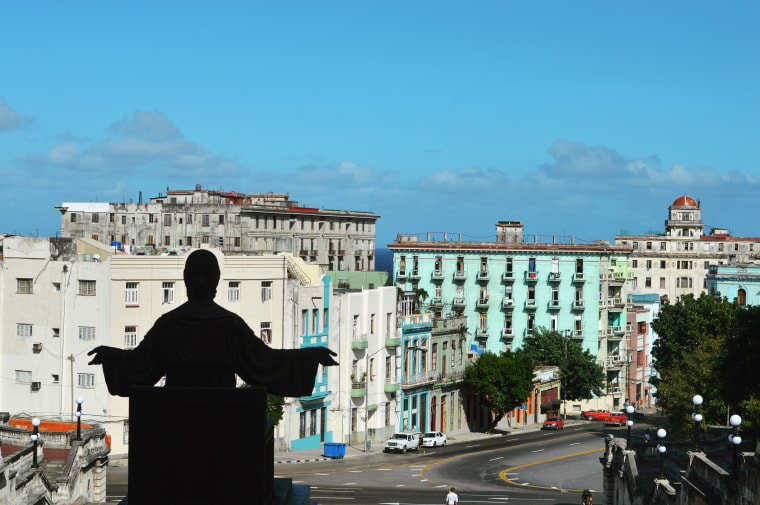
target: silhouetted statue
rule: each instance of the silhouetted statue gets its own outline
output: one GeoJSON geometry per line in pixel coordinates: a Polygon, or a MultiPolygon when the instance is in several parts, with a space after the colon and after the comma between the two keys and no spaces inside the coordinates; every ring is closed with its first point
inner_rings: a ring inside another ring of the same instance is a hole
{"type": "Polygon", "coordinates": [[[102,365],[109,393],[127,397],[131,386],[152,386],[165,374],[167,387],[236,387],[236,373],[249,385],[266,387],[270,393],[282,396],[305,396],[311,394],[319,364],[330,366],[338,363],[332,358],[337,354],[325,347],[317,347],[288,350],[272,349],[262,342],[241,317],[219,306],[213,301],[220,275],[217,259],[211,251],[201,249],[191,253],[185,262],[184,275],[188,301],[176,309],[161,316],[135,349],[127,350],[106,346],[98,346],[87,354],[95,354],[90,365],[102,365]]]}

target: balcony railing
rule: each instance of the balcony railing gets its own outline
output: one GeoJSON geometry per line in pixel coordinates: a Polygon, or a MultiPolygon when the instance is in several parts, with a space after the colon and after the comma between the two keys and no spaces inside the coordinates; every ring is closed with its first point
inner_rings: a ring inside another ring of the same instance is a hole
{"type": "Polygon", "coordinates": [[[480,327],[476,329],[476,333],[475,336],[478,337],[488,337],[488,331],[487,327],[483,328],[484,327],[480,327]]]}
{"type": "Polygon", "coordinates": [[[436,371],[430,370],[428,371],[420,372],[407,375],[406,379],[403,383],[404,387],[410,386],[414,386],[427,383],[437,382],[440,376],[440,374],[436,371]]]}
{"type": "Polygon", "coordinates": [[[573,302],[572,309],[573,310],[583,310],[585,309],[584,302],[583,300],[576,300],[573,302]]]}
{"type": "Polygon", "coordinates": [[[557,311],[555,310],[560,310],[560,301],[558,300],[550,300],[548,303],[548,310],[557,311]]]}
{"type": "Polygon", "coordinates": [[[396,279],[399,280],[403,280],[407,279],[408,276],[406,271],[404,270],[399,270],[396,275],[396,279]]]}
{"type": "Polygon", "coordinates": [[[501,338],[504,339],[510,339],[514,338],[514,332],[513,328],[503,328],[501,332],[501,338]]]}
{"type": "Polygon", "coordinates": [[[419,271],[420,270],[413,270],[410,276],[410,280],[415,281],[419,281],[421,278],[419,271]]]}
{"type": "Polygon", "coordinates": [[[465,271],[461,270],[458,270],[454,272],[453,276],[453,280],[457,282],[461,282],[466,280],[466,275],[465,271]]]}
{"type": "Polygon", "coordinates": [[[502,302],[502,308],[505,310],[513,310],[514,306],[514,300],[511,298],[504,298],[502,302]]]}
{"type": "Polygon", "coordinates": [[[502,282],[512,282],[514,281],[514,277],[513,272],[504,272],[502,275],[502,282]]]}
{"type": "Polygon", "coordinates": [[[534,334],[535,330],[536,329],[530,328],[525,328],[524,332],[524,336],[526,337],[531,336],[534,334]]]}
{"type": "Polygon", "coordinates": [[[476,307],[478,309],[487,309],[489,305],[489,299],[490,298],[487,297],[483,298],[479,298],[477,302],[476,307]]]}
{"type": "Polygon", "coordinates": [[[477,281],[480,282],[488,282],[489,280],[489,275],[487,269],[486,271],[480,270],[477,275],[477,281]]]}
{"type": "Polygon", "coordinates": [[[585,283],[585,280],[584,275],[581,271],[581,273],[576,273],[574,274],[572,282],[575,284],[581,284],[585,283]]]}
{"type": "Polygon", "coordinates": [[[525,272],[525,281],[528,283],[536,283],[538,279],[538,273],[536,272],[525,272]]]}
{"type": "Polygon", "coordinates": [[[445,278],[444,277],[442,270],[436,270],[432,272],[431,276],[431,280],[434,281],[441,281],[445,278]]]}
{"type": "Polygon", "coordinates": [[[453,299],[452,306],[455,307],[465,307],[465,302],[463,297],[456,297],[453,299]]]}
{"type": "Polygon", "coordinates": [[[525,309],[528,310],[536,310],[537,308],[537,303],[536,299],[529,299],[525,301],[525,309]]]}
{"type": "Polygon", "coordinates": [[[549,275],[548,281],[553,283],[560,282],[560,272],[551,272],[549,275]]]}

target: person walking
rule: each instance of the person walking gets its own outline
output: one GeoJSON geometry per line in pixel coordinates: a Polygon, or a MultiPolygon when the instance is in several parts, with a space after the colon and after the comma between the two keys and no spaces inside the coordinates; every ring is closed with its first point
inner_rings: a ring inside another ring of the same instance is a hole
{"type": "Polygon", "coordinates": [[[592,504],[592,500],[593,498],[590,490],[587,489],[582,492],[582,505],[590,505],[592,504]]]}
{"type": "Polygon", "coordinates": [[[445,505],[458,505],[458,496],[455,491],[455,487],[451,487],[445,501],[445,505]]]}

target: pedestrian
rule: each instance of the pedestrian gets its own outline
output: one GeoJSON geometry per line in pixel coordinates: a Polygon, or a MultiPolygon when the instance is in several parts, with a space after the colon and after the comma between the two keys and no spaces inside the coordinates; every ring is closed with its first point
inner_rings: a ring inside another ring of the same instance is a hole
{"type": "Polygon", "coordinates": [[[445,505],[458,505],[458,496],[455,491],[455,487],[451,486],[450,491],[447,496],[445,501],[445,505]]]}
{"type": "Polygon", "coordinates": [[[644,436],[645,442],[645,444],[649,444],[650,440],[650,434],[649,429],[647,429],[644,436]]]}
{"type": "Polygon", "coordinates": [[[587,489],[582,492],[582,505],[591,505],[592,501],[593,498],[590,490],[587,489]]]}

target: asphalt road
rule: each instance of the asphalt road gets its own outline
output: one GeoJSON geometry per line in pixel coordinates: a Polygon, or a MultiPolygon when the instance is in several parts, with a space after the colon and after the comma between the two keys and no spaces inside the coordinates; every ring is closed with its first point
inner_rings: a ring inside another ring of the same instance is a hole
{"type": "Polygon", "coordinates": [[[276,469],[277,476],[293,478],[294,483],[310,484],[312,500],[322,505],[335,504],[380,505],[386,504],[413,505],[441,505],[450,485],[455,486],[462,505],[470,503],[557,505],[579,503],[581,489],[602,490],[602,474],[599,460],[604,450],[603,437],[614,431],[621,437],[624,431],[605,429],[599,424],[574,426],[557,432],[540,432],[513,437],[503,437],[406,454],[374,454],[368,457],[283,466],[276,469]]]}

